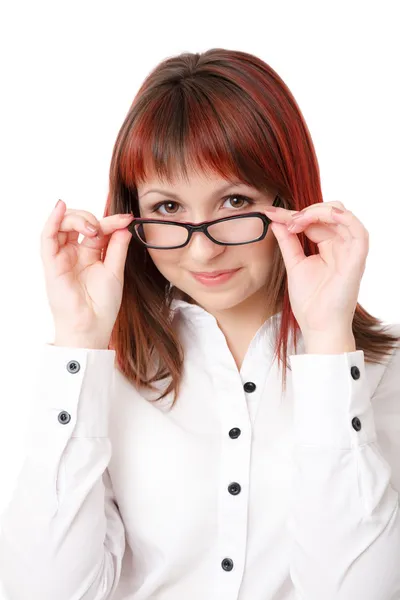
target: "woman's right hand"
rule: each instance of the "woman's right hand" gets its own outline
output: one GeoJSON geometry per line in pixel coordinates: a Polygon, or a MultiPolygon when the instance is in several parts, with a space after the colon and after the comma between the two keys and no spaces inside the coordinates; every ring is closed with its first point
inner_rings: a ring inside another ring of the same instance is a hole
{"type": "Polygon", "coordinates": [[[124,270],[128,248],[132,235],[126,228],[133,221],[133,214],[125,218],[120,215],[113,215],[98,221],[92,213],[83,210],[67,209],[64,201],[60,201],[49,217],[41,234],[41,256],[44,267],[47,294],[55,325],[55,345],[107,349],[115,322],[121,305],[124,280],[124,270]],[[79,233],[85,236],[79,244],[78,240],[79,233]],[[93,227],[94,231],[87,230],[87,224],[93,227]]]}

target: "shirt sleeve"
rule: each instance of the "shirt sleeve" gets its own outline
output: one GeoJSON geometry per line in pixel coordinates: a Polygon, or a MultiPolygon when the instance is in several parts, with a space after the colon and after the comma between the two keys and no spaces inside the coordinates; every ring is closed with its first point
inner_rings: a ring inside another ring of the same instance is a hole
{"type": "Polygon", "coordinates": [[[0,534],[0,577],[7,600],[100,600],[110,598],[118,584],[125,545],[125,532],[112,489],[108,468],[112,450],[108,432],[109,410],[113,387],[115,351],[61,347],[45,344],[38,362],[39,375],[32,404],[24,459],[11,500],[3,513],[0,534]]]}
{"type": "Polygon", "coordinates": [[[400,597],[400,530],[399,489],[394,488],[394,481],[400,482],[400,352],[397,348],[389,358],[379,383],[371,395],[365,371],[364,352],[360,350],[336,355],[303,354],[290,356],[294,398],[294,455],[293,496],[288,526],[293,543],[290,564],[290,573],[298,600],[337,600],[393,600],[400,597]],[[376,416],[383,425],[382,436],[392,439],[391,462],[385,459],[377,436],[376,416]]]}

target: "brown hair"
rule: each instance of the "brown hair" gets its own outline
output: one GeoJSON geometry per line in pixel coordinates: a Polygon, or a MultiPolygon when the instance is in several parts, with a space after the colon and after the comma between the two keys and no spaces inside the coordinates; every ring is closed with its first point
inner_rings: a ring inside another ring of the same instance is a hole
{"type": "MultiPolygon", "coordinates": [[[[318,163],[310,134],[299,107],[287,86],[273,69],[259,58],[245,52],[217,48],[201,53],[186,53],[164,60],[145,79],[132,104],[117,136],[111,160],[109,192],[104,216],[132,211],[135,216],[140,216],[136,186],[152,173],[169,182],[178,174],[187,179],[188,168],[201,172],[213,172],[225,178],[234,177],[260,190],[274,190],[283,200],[285,208],[298,211],[311,204],[323,201],[318,163]]],[[[125,266],[125,280],[122,303],[108,348],[115,349],[118,369],[136,386],[154,390],[153,383],[165,379],[164,389],[156,401],[174,391],[173,406],[178,396],[184,358],[182,348],[171,321],[170,302],[178,293],[156,268],[146,249],[132,238],[125,266]]],[[[288,338],[291,331],[296,350],[299,329],[289,302],[286,271],[281,253],[277,245],[271,272],[269,305],[283,309],[276,335],[275,355],[280,366],[284,365],[282,385],[285,390],[288,364],[288,338]]],[[[353,320],[353,332],[358,350],[363,350],[366,361],[380,363],[383,356],[390,354],[400,338],[390,334],[380,320],[372,316],[358,303],[353,320]]],[[[307,256],[318,253],[318,247],[301,233],[299,239],[307,256]]],[[[190,298],[181,293],[180,298],[192,302],[190,298]]]]}

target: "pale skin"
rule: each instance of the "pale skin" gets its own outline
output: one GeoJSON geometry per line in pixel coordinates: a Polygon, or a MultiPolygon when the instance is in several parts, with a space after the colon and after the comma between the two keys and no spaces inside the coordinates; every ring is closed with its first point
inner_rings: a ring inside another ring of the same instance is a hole
{"type": "MultiPolygon", "coordinates": [[[[358,218],[340,202],[321,202],[308,206],[299,213],[272,205],[275,193],[250,187],[215,176],[195,173],[188,180],[176,179],[171,182],[172,188],[161,187],[165,182],[151,178],[138,188],[141,216],[196,223],[254,212],[263,212],[271,221],[267,235],[262,241],[238,246],[217,245],[202,233],[195,232],[187,247],[171,250],[148,250],[160,272],[173,284],[214,316],[224,334],[239,370],[250,342],[261,325],[280,307],[268,306],[268,285],[274,251],[281,251],[286,270],[291,308],[303,335],[306,353],[341,353],[355,351],[352,323],[369,247],[369,233],[358,218]],[[191,272],[208,271],[238,269],[231,279],[211,288],[200,283],[191,272]],[[298,236],[300,231],[317,245],[318,253],[309,256],[305,255],[298,236]],[[295,217],[296,228],[290,228],[295,217]]],[[[107,348],[111,333],[121,302],[126,256],[132,234],[127,228],[132,223],[133,215],[115,215],[99,220],[87,211],[68,209],[61,200],[47,220],[42,235],[41,253],[45,269],[47,291],[60,343],[74,346],[107,348]],[[79,232],[85,235],[84,241],[78,243],[79,232]],[[92,231],[87,229],[88,224],[94,226],[92,231]]]]}
{"type": "MultiPolygon", "coordinates": [[[[147,249],[160,272],[179,289],[187,293],[198,304],[214,316],[225,338],[239,370],[251,340],[265,320],[274,313],[268,303],[267,289],[273,253],[277,243],[272,231],[268,231],[266,237],[262,241],[240,246],[222,246],[215,244],[201,233],[195,234],[187,246],[179,249],[169,250],[147,249]],[[230,281],[213,288],[206,287],[194,279],[190,272],[233,269],[242,268],[230,281]]],[[[250,212],[262,212],[273,203],[276,194],[261,192],[244,184],[234,185],[219,192],[222,187],[227,185],[227,181],[216,175],[207,176],[191,173],[190,182],[176,178],[172,185],[153,177],[137,187],[141,217],[188,221],[194,223],[250,212]],[[244,199],[236,198],[237,194],[247,197],[255,203],[249,206],[244,199]],[[165,202],[155,214],[153,206],[165,202]],[[155,189],[166,190],[164,194],[151,190],[155,189]]]]}
{"type": "Polygon", "coordinates": [[[227,195],[228,190],[220,187],[227,182],[214,174],[205,176],[195,173],[187,180],[179,179],[173,180],[173,189],[167,187],[155,177],[138,188],[141,216],[165,219],[189,221],[194,223],[229,216],[234,212],[262,211],[273,221],[264,240],[241,246],[218,246],[201,234],[195,235],[186,247],[173,250],[148,250],[159,271],[177,287],[185,292],[214,316],[224,334],[237,366],[239,370],[250,342],[264,321],[273,314],[272,307],[267,305],[267,291],[273,253],[278,242],[286,268],[291,307],[304,338],[306,353],[336,354],[356,351],[352,325],[362,276],[364,272],[369,248],[369,233],[358,218],[340,202],[322,202],[308,206],[299,213],[272,205],[275,194],[260,191],[242,184],[229,189],[230,194],[239,194],[250,198],[252,202],[227,195]],[[225,284],[212,289],[202,288],[189,272],[234,269],[239,267],[240,271],[225,284]],[[306,257],[297,235],[300,231],[317,244],[319,253],[306,257]],[[294,218],[297,224],[292,228],[294,218]]]}

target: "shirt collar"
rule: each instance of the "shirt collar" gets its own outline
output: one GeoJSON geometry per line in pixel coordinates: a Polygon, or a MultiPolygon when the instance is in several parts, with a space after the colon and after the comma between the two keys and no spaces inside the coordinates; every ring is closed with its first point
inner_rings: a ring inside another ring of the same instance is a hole
{"type": "MultiPolygon", "coordinates": [[[[171,302],[170,307],[171,320],[178,312],[186,320],[192,322],[196,327],[199,336],[203,335],[207,337],[210,335],[210,327],[217,327],[216,318],[198,305],[190,303],[181,299],[174,298],[171,302]]],[[[276,336],[282,314],[282,310],[270,317],[262,324],[256,333],[251,343],[256,349],[261,348],[269,354],[273,349],[276,336]]]]}

